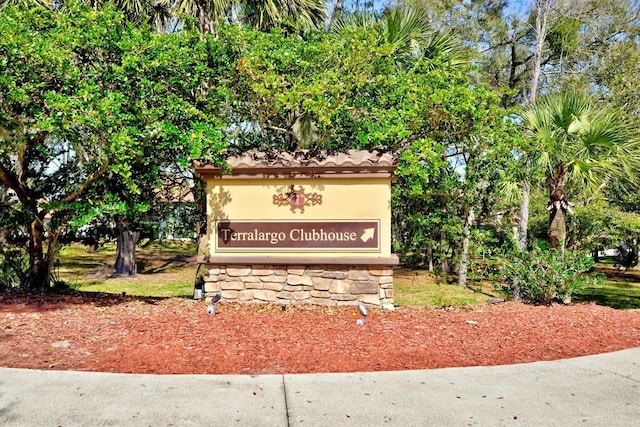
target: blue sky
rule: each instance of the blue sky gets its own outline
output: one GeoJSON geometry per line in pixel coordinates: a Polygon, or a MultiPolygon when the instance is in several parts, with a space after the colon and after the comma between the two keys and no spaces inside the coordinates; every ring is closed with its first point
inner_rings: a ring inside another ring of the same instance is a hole
{"type": "Polygon", "coordinates": [[[512,9],[518,15],[522,16],[527,15],[529,11],[534,0],[508,0],[507,3],[508,7],[512,9]]]}
{"type": "MultiPolygon", "coordinates": [[[[513,10],[513,12],[519,15],[526,15],[530,9],[533,0],[507,0],[507,4],[509,9],[513,10]]],[[[377,11],[381,11],[383,7],[388,4],[393,3],[393,0],[373,0],[374,6],[377,11]]],[[[353,7],[357,0],[343,0],[343,6],[348,9],[353,7]]],[[[329,0],[327,8],[330,13],[333,9],[336,0],[329,0]]],[[[367,0],[359,0],[359,4],[362,6],[367,3],[367,0]]],[[[463,0],[457,0],[461,2],[465,0],[463,0]]]]}

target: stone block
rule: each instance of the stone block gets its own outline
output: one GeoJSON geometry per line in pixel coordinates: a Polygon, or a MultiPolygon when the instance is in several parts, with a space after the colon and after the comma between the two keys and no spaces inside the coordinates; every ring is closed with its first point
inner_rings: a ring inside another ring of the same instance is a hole
{"type": "Polygon", "coordinates": [[[286,275],[282,276],[278,275],[271,275],[267,276],[261,276],[260,279],[265,282],[285,283],[287,281],[287,277],[286,275]]]}
{"type": "Polygon", "coordinates": [[[255,300],[270,302],[275,302],[277,296],[275,291],[257,290],[256,290],[253,295],[255,300]]]}
{"type": "Polygon", "coordinates": [[[204,277],[204,281],[207,282],[215,282],[219,281],[220,277],[219,275],[208,275],[204,277]]]}
{"type": "Polygon", "coordinates": [[[333,279],[337,279],[341,280],[346,279],[348,275],[348,271],[338,270],[328,270],[323,273],[321,277],[326,278],[333,279]]]}
{"type": "Polygon", "coordinates": [[[313,286],[312,278],[311,277],[293,274],[289,274],[287,277],[287,283],[290,285],[302,285],[313,286]]]}
{"type": "Polygon", "coordinates": [[[286,269],[280,268],[274,268],[273,273],[274,275],[281,276],[287,276],[288,273],[286,269]]]}
{"type": "Polygon", "coordinates": [[[238,298],[239,292],[240,291],[230,290],[223,290],[221,293],[222,299],[225,300],[235,300],[238,298]]]}
{"type": "Polygon", "coordinates": [[[243,290],[245,287],[243,282],[239,281],[227,281],[225,282],[219,282],[222,290],[243,290]]]}
{"type": "Polygon", "coordinates": [[[351,282],[346,280],[333,280],[330,287],[329,291],[333,294],[344,294],[348,293],[351,285],[351,282]]]}
{"type": "Polygon", "coordinates": [[[207,274],[210,275],[216,275],[220,274],[220,267],[210,267],[212,268],[208,268],[207,274]]]}
{"type": "Polygon", "coordinates": [[[325,278],[321,277],[313,277],[312,280],[313,285],[314,289],[321,291],[328,291],[330,288],[332,281],[332,279],[325,278]]]}
{"type": "Polygon", "coordinates": [[[238,295],[238,301],[244,302],[251,301],[254,299],[254,291],[250,290],[243,290],[245,291],[240,291],[238,295]]]}
{"type": "Polygon", "coordinates": [[[284,289],[284,285],[281,283],[268,282],[264,282],[263,284],[263,288],[266,290],[275,291],[280,291],[284,289]]]}
{"type": "Polygon", "coordinates": [[[272,275],[274,270],[273,266],[264,266],[256,265],[252,267],[252,272],[254,276],[267,276],[272,275]]]}
{"type": "Polygon", "coordinates": [[[378,294],[379,287],[377,282],[373,281],[354,281],[351,285],[350,292],[353,294],[378,294]]]}
{"type": "Polygon", "coordinates": [[[259,277],[251,276],[243,276],[238,278],[244,283],[260,283],[261,281],[259,277]]]}
{"type": "Polygon", "coordinates": [[[294,299],[297,300],[305,300],[310,298],[311,296],[311,292],[307,291],[297,291],[295,292],[294,293],[294,299]]]}
{"type": "Polygon", "coordinates": [[[384,284],[392,284],[393,282],[393,276],[380,276],[378,280],[378,281],[381,285],[384,284]]]}
{"type": "Polygon", "coordinates": [[[252,270],[250,266],[235,266],[233,267],[227,267],[226,270],[226,274],[232,277],[248,276],[251,272],[252,270]]]}
{"type": "Polygon", "coordinates": [[[349,271],[347,279],[351,280],[358,281],[367,281],[371,279],[371,276],[368,270],[353,269],[349,271]]]}
{"type": "Polygon", "coordinates": [[[209,293],[211,292],[216,293],[220,291],[221,290],[220,285],[220,283],[216,282],[205,282],[204,287],[205,285],[204,289],[205,293],[209,293]]]}
{"type": "Polygon", "coordinates": [[[260,281],[256,282],[245,282],[245,289],[264,289],[264,283],[260,281]]]}
{"type": "Polygon", "coordinates": [[[341,302],[348,301],[355,301],[357,300],[357,296],[348,294],[333,294],[331,297],[332,300],[337,301],[343,301],[341,302]]]}
{"type": "Polygon", "coordinates": [[[325,298],[327,299],[331,297],[331,293],[326,291],[311,291],[311,293],[310,293],[312,298],[325,298]]]}
{"type": "Polygon", "coordinates": [[[371,294],[367,294],[365,295],[361,295],[358,299],[364,303],[376,306],[380,306],[381,304],[381,300],[378,295],[371,294]]]}
{"type": "Polygon", "coordinates": [[[393,274],[393,269],[389,267],[383,267],[373,266],[369,268],[369,273],[373,276],[392,276],[393,274]]]}
{"type": "Polygon", "coordinates": [[[395,309],[395,307],[393,303],[388,303],[386,302],[382,304],[382,308],[387,310],[394,311],[395,309]]]}
{"type": "Polygon", "coordinates": [[[321,277],[324,272],[325,272],[325,268],[321,266],[315,266],[312,268],[307,269],[305,273],[304,274],[311,277],[321,277]]]}
{"type": "Polygon", "coordinates": [[[294,293],[290,291],[281,291],[276,294],[278,299],[291,300],[293,299],[294,293]]]}
{"type": "Polygon", "coordinates": [[[305,271],[305,268],[303,267],[288,267],[287,269],[287,273],[290,275],[297,275],[299,276],[304,275],[305,271]]]}

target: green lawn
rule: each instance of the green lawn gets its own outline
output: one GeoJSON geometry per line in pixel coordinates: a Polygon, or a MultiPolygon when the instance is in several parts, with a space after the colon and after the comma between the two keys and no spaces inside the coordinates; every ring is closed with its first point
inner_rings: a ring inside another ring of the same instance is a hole
{"type": "Polygon", "coordinates": [[[394,304],[400,306],[419,306],[442,307],[454,306],[457,307],[486,302],[489,297],[499,295],[489,286],[484,286],[483,289],[474,290],[460,287],[455,284],[448,284],[445,279],[437,276],[433,273],[427,271],[403,269],[396,269],[394,276],[394,304]]]}
{"type": "Polygon", "coordinates": [[[575,293],[573,300],[576,302],[594,302],[600,305],[604,305],[619,309],[640,309],[640,271],[636,270],[624,271],[618,271],[610,265],[599,265],[598,270],[602,271],[606,276],[605,282],[599,286],[586,288],[580,290],[575,293]]]}
{"type": "Polygon", "coordinates": [[[74,244],[65,247],[61,250],[59,267],[56,268],[56,277],[64,281],[71,287],[81,291],[100,292],[119,294],[125,291],[127,295],[164,297],[192,297],[194,285],[198,264],[191,259],[195,252],[195,247],[193,243],[178,242],[155,242],[147,246],[139,247],[137,251],[137,264],[138,274],[134,276],[114,276],[115,245],[108,245],[96,252],[90,252],[86,247],[79,244],[74,244]]]}

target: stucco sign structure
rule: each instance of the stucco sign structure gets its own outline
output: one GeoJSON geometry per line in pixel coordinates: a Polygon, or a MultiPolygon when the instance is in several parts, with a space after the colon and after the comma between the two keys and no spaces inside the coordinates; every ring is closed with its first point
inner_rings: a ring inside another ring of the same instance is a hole
{"type": "Polygon", "coordinates": [[[205,294],[208,298],[219,293],[224,301],[259,301],[283,304],[313,303],[327,305],[355,304],[359,301],[388,308],[393,308],[393,281],[392,268],[399,260],[391,251],[391,183],[396,166],[392,155],[365,151],[352,151],[341,153],[299,151],[294,153],[268,153],[253,151],[240,156],[228,158],[231,173],[209,164],[195,163],[196,170],[207,185],[207,254],[199,259],[207,266],[208,273],[205,279],[205,294]]]}

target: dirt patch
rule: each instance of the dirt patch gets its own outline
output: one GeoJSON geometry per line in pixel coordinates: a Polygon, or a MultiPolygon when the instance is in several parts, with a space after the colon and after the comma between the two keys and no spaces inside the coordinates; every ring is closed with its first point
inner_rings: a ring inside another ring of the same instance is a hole
{"type": "Polygon", "coordinates": [[[355,307],[288,306],[285,310],[275,305],[217,304],[217,315],[207,314],[207,303],[192,300],[118,297],[110,294],[79,294],[26,298],[20,297],[0,297],[0,365],[8,367],[137,373],[182,374],[243,374],[377,371],[505,364],[550,360],[594,354],[640,346],[640,312],[616,310],[593,304],[546,307],[509,303],[475,306],[469,309],[454,309],[399,308],[394,311],[371,308],[363,326],[357,323],[362,317],[355,307]]]}

